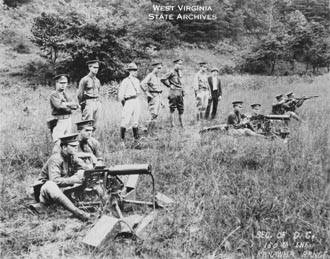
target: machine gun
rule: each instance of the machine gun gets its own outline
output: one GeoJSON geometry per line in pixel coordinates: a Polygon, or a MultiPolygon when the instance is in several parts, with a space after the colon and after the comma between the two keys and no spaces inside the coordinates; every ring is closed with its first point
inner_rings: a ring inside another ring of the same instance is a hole
{"type": "Polygon", "coordinates": [[[261,124],[260,125],[261,134],[272,137],[285,139],[289,134],[290,133],[287,127],[286,128],[287,123],[290,119],[290,115],[264,115],[260,114],[258,115],[251,116],[250,121],[257,121],[261,124]],[[283,123],[280,128],[276,128],[274,124],[274,121],[284,122],[285,123],[285,127],[283,127],[283,123]]]}
{"type": "Polygon", "coordinates": [[[85,209],[97,206],[101,208],[103,215],[90,231],[86,235],[82,242],[88,245],[96,247],[100,247],[107,239],[115,236],[119,233],[128,233],[135,236],[142,237],[142,231],[149,223],[153,221],[156,216],[156,208],[162,208],[175,202],[173,200],[161,193],[155,193],[155,183],[152,171],[151,165],[147,164],[135,164],[131,165],[116,165],[107,168],[103,167],[87,170],[84,173],[85,180],[81,188],[78,188],[78,192],[70,197],[80,209],[85,209]],[[138,179],[140,175],[146,175],[150,176],[152,183],[152,199],[147,201],[135,200],[138,179]],[[123,216],[124,204],[144,205],[151,206],[153,211],[144,217],[136,214],[125,217],[123,216]],[[107,209],[110,205],[110,216],[104,215],[107,209]],[[128,176],[125,185],[121,177],[128,176]],[[112,216],[116,214],[116,217],[112,216]]]}

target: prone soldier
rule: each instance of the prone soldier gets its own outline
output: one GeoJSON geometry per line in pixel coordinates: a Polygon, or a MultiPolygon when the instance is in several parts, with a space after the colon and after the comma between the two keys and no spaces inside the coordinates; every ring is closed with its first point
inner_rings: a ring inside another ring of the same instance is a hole
{"type": "Polygon", "coordinates": [[[253,128],[246,115],[242,114],[241,111],[243,103],[242,101],[234,101],[233,103],[232,101],[233,107],[233,112],[229,114],[227,121],[228,128],[228,132],[232,134],[237,135],[235,134],[242,135],[260,137],[264,138],[264,136],[255,132],[253,128]]]}
{"type": "Polygon", "coordinates": [[[161,83],[159,74],[162,69],[163,66],[161,62],[155,62],[152,64],[153,68],[153,69],[151,73],[149,73],[141,83],[141,87],[143,91],[147,94],[147,98],[150,116],[150,119],[148,125],[148,133],[152,133],[152,131],[155,127],[156,122],[158,117],[161,105],[162,84],[161,83]]]}
{"type": "Polygon", "coordinates": [[[79,85],[77,97],[80,105],[81,105],[82,115],[82,120],[89,120],[93,119],[95,125],[97,125],[101,108],[99,100],[100,86],[100,81],[96,76],[98,72],[100,60],[91,60],[86,62],[88,66],[90,72],[84,77],[80,80],[79,85]]]}
{"type": "Polygon", "coordinates": [[[174,113],[177,108],[179,115],[179,122],[181,127],[183,127],[182,116],[184,112],[184,92],[182,84],[182,75],[181,73],[183,61],[182,59],[177,59],[173,61],[174,63],[174,68],[161,79],[161,81],[166,87],[170,88],[169,93],[169,98],[168,96],[169,101],[170,113],[170,122],[172,128],[174,125],[174,113]]]}
{"type": "Polygon", "coordinates": [[[71,118],[72,110],[78,109],[78,104],[74,103],[71,98],[67,95],[66,90],[68,83],[68,74],[59,74],[53,78],[55,82],[56,87],[55,91],[51,93],[50,98],[51,113],[53,117],[47,121],[48,126],[52,133],[53,142],[57,143],[60,137],[66,134],[70,134],[72,130],[72,122],[71,118]]]}
{"type": "Polygon", "coordinates": [[[130,63],[127,69],[130,75],[124,79],[121,84],[119,89],[118,96],[119,101],[122,103],[123,107],[120,129],[121,138],[124,145],[126,130],[129,124],[132,118],[132,124],[133,136],[136,142],[137,142],[139,138],[138,128],[141,106],[140,101],[138,97],[141,93],[140,82],[136,77],[137,75],[137,65],[134,63],[130,63]]]}
{"type": "Polygon", "coordinates": [[[275,100],[272,105],[272,114],[279,115],[289,115],[291,119],[292,118],[293,118],[298,121],[302,122],[302,120],[295,112],[291,110],[290,105],[284,99],[283,94],[278,94],[280,95],[277,95],[275,100]]]}
{"type": "Polygon", "coordinates": [[[34,194],[37,201],[43,206],[55,203],[59,204],[72,213],[76,217],[84,221],[90,218],[89,214],[77,208],[66,195],[67,189],[73,189],[68,187],[72,187],[76,184],[80,185],[83,183],[84,173],[84,163],[76,156],[79,143],[77,139],[78,134],[70,134],[72,135],[67,135],[60,138],[60,151],[51,155],[51,156],[43,167],[37,183],[34,186],[34,194]]]}
{"type": "Polygon", "coordinates": [[[200,69],[195,75],[193,84],[196,100],[196,104],[198,111],[197,116],[197,120],[202,119],[208,105],[208,100],[211,99],[211,95],[209,89],[208,79],[207,72],[207,63],[205,62],[201,62],[199,63],[200,67],[200,69]]]}
{"type": "Polygon", "coordinates": [[[93,167],[103,166],[103,159],[100,145],[99,141],[92,137],[92,134],[94,130],[93,120],[87,120],[85,121],[81,121],[76,123],[79,136],[78,134],[79,147],[82,152],[90,154],[92,159],[93,167]]]}

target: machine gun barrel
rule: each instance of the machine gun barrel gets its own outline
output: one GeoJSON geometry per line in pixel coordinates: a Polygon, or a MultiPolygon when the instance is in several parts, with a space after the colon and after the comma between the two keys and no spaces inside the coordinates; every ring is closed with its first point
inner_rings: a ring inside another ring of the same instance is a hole
{"type": "Polygon", "coordinates": [[[110,175],[112,176],[121,175],[126,175],[145,174],[151,174],[152,172],[152,168],[150,164],[131,164],[129,165],[115,165],[107,168],[103,167],[96,168],[94,169],[85,170],[85,174],[97,172],[106,172],[110,175]]]}

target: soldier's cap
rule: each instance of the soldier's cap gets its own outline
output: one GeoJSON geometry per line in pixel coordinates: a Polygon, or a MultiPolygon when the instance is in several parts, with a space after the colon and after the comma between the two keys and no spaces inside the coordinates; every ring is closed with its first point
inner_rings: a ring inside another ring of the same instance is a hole
{"type": "Polygon", "coordinates": [[[215,67],[214,66],[211,70],[211,72],[215,71],[219,72],[219,69],[215,67]]]}
{"type": "Polygon", "coordinates": [[[78,130],[80,130],[84,128],[88,128],[87,127],[91,129],[92,130],[94,130],[94,120],[83,120],[85,121],[80,121],[76,123],[77,129],[78,130]]]}
{"type": "Polygon", "coordinates": [[[244,105],[243,104],[243,101],[234,101],[232,102],[233,106],[241,105],[240,106],[244,105]]]}
{"type": "Polygon", "coordinates": [[[179,58],[175,60],[173,60],[174,65],[175,64],[181,61],[181,62],[184,61],[180,58],[179,58]]]}
{"type": "Polygon", "coordinates": [[[65,135],[59,138],[60,139],[60,143],[63,144],[68,144],[73,146],[77,146],[79,144],[78,139],[78,134],[68,134],[70,135],[65,135]]]}
{"type": "Polygon", "coordinates": [[[199,64],[200,66],[205,65],[208,63],[206,62],[203,61],[199,62],[199,64]]]}
{"type": "Polygon", "coordinates": [[[153,65],[154,67],[159,65],[163,65],[162,62],[158,61],[156,61],[152,63],[152,67],[153,65]]]}
{"type": "Polygon", "coordinates": [[[88,65],[96,63],[100,64],[101,62],[102,61],[96,59],[94,60],[89,60],[85,63],[88,65]]]}
{"type": "Polygon", "coordinates": [[[58,74],[54,76],[53,79],[53,80],[57,82],[57,81],[61,81],[65,79],[67,79],[68,82],[69,78],[69,75],[67,74],[58,74]]]}
{"type": "Polygon", "coordinates": [[[279,94],[277,95],[276,96],[277,100],[278,99],[284,96],[282,95],[284,94],[279,94]]]}
{"type": "Polygon", "coordinates": [[[285,95],[288,97],[289,97],[293,95],[293,92],[290,92],[285,95]]]}
{"type": "Polygon", "coordinates": [[[257,103],[253,104],[251,106],[252,109],[259,108],[261,107],[261,104],[257,103]]]}
{"type": "Polygon", "coordinates": [[[128,71],[133,70],[131,71],[136,71],[138,69],[136,64],[133,62],[129,64],[128,63],[127,69],[128,71]]]}

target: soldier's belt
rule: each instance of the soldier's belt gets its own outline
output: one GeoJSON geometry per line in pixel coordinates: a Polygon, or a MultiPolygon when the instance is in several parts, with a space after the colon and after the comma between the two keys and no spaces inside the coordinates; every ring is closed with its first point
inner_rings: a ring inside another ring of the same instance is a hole
{"type": "Polygon", "coordinates": [[[157,94],[162,93],[162,90],[158,91],[148,91],[151,93],[159,93],[157,94]]]}
{"type": "Polygon", "coordinates": [[[66,119],[67,119],[71,117],[71,114],[67,114],[69,115],[54,115],[55,118],[59,120],[66,119]]]}
{"type": "Polygon", "coordinates": [[[125,101],[137,98],[137,96],[132,96],[124,98],[125,101]]]}

